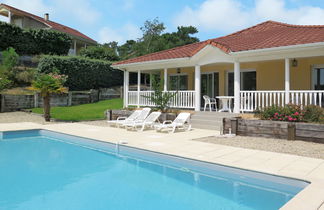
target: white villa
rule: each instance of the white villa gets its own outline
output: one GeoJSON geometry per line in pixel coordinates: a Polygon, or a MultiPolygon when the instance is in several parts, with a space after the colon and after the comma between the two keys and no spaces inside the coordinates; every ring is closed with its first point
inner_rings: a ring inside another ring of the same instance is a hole
{"type": "Polygon", "coordinates": [[[323,106],[324,100],[324,26],[291,25],[272,21],[268,21],[229,35],[197,43],[191,44],[114,63],[113,67],[124,71],[124,106],[154,106],[144,95],[149,96],[153,91],[141,90],[141,74],[159,74],[164,81],[164,91],[177,91],[177,95],[171,103],[171,107],[175,108],[200,110],[203,105],[202,96],[207,95],[211,97],[222,96],[234,96],[234,113],[253,111],[257,109],[276,104],[280,106],[290,103],[305,105],[312,104],[323,106]],[[136,91],[129,91],[129,72],[138,72],[138,87],[136,91]]]}

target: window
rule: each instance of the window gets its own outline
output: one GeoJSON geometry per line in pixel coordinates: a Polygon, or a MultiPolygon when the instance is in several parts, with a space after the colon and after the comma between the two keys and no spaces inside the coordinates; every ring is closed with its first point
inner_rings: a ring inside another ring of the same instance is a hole
{"type": "MultiPolygon", "coordinates": [[[[252,91],[252,90],[256,90],[256,71],[248,71],[244,72],[241,72],[241,78],[240,76],[241,82],[241,90],[252,91]]],[[[230,96],[234,96],[234,72],[228,72],[228,95],[230,96]]]]}
{"type": "Polygon", "coordinates": [[[324,90],[324,68],[317,68],[313,69],[313,89],[316,90],[324,90]]]}
{"type": "Polygon", "coordinates": [[[168,89],[171,90],[187,90],[188,88],[188,75],[170,75],[169,78],[169,85],[168,89]]]}

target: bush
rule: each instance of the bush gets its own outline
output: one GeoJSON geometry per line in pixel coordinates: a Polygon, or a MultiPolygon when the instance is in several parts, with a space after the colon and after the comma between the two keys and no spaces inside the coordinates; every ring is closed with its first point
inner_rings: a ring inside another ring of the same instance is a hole
{"type": "Polygon", "coordinates": [[[313,105],[309,105],[305,107],[303,111],[304,119],[305,122],[309,122],[324,123],[324,109],[318,106],[313,105]]]}
{"type": "Polygon", "coordinates": [[[10,47],[15,48],[18,54],[23,55],[51,54],[60,55],[66,55],[70,48],[72,41],[69,35],[59,32],[51,30],[43,29],[33,29],[25,30],[11,24],[0,22],[0,51],[5,50],[10,47]]]}
{"type": "Polygon", "coordinates": [[[38,71],[42,73],[51,73],[52,69],[58,69],[60,74],[63,74],[69,76],[65,84],[70,90],[85,90],[103,88],[107,88],[122,85],[123,81],[122,72],[118,70],[111,68],[111,63],[104,61],[75,56],[43,56],[40,60],[38,67],[38,71]]]}
{"type": "Polygon", "coordinates": [[[324,109],[320,107],[312,105],[305,106],[302,110],[300,105],[297,105],[289,104],[284,107],[272,106],[265,108],[264,110],[259,113],[261,119],[266,120],[280,121],[297,122],[307,122],[324,123],[324,109]]]}
{"type": "Polygon", "coordinates": [[[80,51],[80,56],[81,56],[93,59],[99,59],[109,61],[115,61],[119,60],[119,58],[116,53],[113,49],[108,47],[99,45],[100,46],[90,46],[86,48],[82,48],[80,51]]]}

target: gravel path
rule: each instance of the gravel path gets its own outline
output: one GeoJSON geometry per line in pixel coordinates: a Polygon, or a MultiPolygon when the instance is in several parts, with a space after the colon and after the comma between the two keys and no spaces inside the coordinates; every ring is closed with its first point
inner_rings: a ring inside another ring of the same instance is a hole
{"type": "MultiPolygon", "coordinates": [[[[195,141],[199,141],[212,143],[244,148],[261,150],[298,155],[303,156],[324,159],[324,144],[302,141],[291,141],[279,139],[249,137],[235,136],[237,137],[226,138],[219,136],[212,136],[199,139],[194,139],[195,141]]],[[[7,123],[28,122],[32,122],[42,124],[49,124],[39,115],[22,112],[11,112],[9,113],[0,113],[0,123],[7,123]]],[[[82,123],[91,125],[100,126],[108,126],[105,120],[99,121],[87,121],[82,123]]],[[[51,123],[58,123],[56,122],[48,122],[51,123]]]]}
{"type": "Polygon", "coordinates": [[[274,152],[291,154],[309,157],[316,158],[324,159],[324,144],[311,142],[301,141],[296,140],[294,141],[290,141],[282,139],[261,138],[257,137],[248,137],[238,136],[225,138],[220,136],[210,136],[212,137],[207,137],[199,139],[194,139],[197,141],[212,143],[244,148],[261,150],[274,152]]]}

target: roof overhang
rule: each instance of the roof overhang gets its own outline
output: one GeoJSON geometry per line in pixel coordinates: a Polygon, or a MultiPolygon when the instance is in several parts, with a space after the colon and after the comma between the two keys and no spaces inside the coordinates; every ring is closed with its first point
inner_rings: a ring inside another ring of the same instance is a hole
{"type": "Polygon", "coordinates": [[[191,57],[161,60],[141,62],[125,64],[112,65],[113,68],[130,71],[145,70],[153,70],[167,68],[171,68],[186,67],[198,65],[206,65],[216,63],[234,63],[235,61],[244,62],[254,62],[272,60],[277,60],[287,58],[298,58],[307,57],[324,56],[324,42],[319,42],[315,43],[269,48],[252,50],[236,52],[229,52],[228,54],[219,48],[209,44],[204,47],[191,57]]]}

